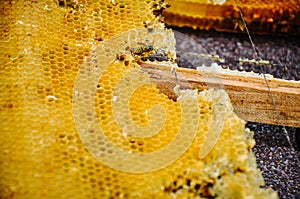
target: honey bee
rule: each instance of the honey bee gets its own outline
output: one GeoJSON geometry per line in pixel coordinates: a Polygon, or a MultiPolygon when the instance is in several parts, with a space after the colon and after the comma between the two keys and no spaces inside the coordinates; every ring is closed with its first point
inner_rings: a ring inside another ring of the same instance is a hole
{"type": "Polygon", "coordinates": [[[164,51],[161,49],[157,50],[151,45],[146,44],[142,45],[142,43],[138,43],[139,45],[135,47],[129,47],[129,46],[125,48],[125,51],[121,51],[121,52],[116,54],[116,59],[123,62],[128,66],[129,62],[135,61],[137,63],[148,61],[152,61],[150,62],[156,61],[160,62],[165,61],[174,61],[173,57],[174,57],[171,53],[164,51]]]}
{"type": "Polygon", "coordinates": [[[144,61],[152,61],[150,62],[156,61],[160,62],[165,61],[175,61],[172,59],[172,55],[165,52],[161,52],[159,53],[155,53],[151,54],[148,56],[142,57],[141,60],[144,61]]]}
{"type": "Polygon", "coordinates": [[[244,31],[244,23],[242,19],[240,18],[238,18],[235,24],[234,30],[235,29],[239,28],[241,31],[244,31]]]}
{"type": "Polygon", "coordinates": [[[74,1],[70,0],[58,0],[58,5],[62,7],[67,7],[75,9],[83,5],[78,5],[78,4],[77,0],[72,0],[74,1]]]}
{"type": "Polygon", "coordinates": [[[156,52],[156,51],[152,45],[144,45],[146,46],[142,46],[131,48],[130,47],[130,51],[133,56],[140,56],[154,53],[152,52],[156,52]]]}

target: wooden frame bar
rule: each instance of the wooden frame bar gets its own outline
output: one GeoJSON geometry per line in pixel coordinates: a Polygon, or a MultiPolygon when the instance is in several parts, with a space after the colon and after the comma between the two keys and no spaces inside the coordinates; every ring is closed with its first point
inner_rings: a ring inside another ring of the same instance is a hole
{"type": "MultiPolygon", "coordinates": [[[[181,89],[195,89],[202,90],[211,87],[221,89],[225,89],[229,95],[235,111],[239,117],[247,121],[271,124],[281,125],[280,119],[273,105],[270,94],[263,76],[253,76],[238,72],[220,73],[200,71],[183,68],[177,68],[176,71],[179,85],[181,89]]],[[[290,81],[268,77],[267,79],[274,99],[276,103],[277,109],[280,114],[285,126],[291,126],[300,128],[300,81],[290,81]]],[[[172,93],[176,81],[174,73],[171,72],[171,68],[162,65],[141,63],[141,66],[143,70],[149,74],[152,82],[158,84],[162,91],[172,98],[176,97],[174,93],[172,93]]]]}

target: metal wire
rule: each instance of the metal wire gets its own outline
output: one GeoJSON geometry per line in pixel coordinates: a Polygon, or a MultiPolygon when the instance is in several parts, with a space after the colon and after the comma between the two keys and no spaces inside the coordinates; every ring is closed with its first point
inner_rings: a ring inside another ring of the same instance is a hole
{"type": "MultiPolygon", "coordinates": [[[[276,114],[281,125],[284,133],[290,146],[290,147],[295,154],[296,161],[300,164],[299,158],[297,156],[295,149],[292,144],[290,138],[286,129],[284,120],[282,116],[281,116],[276,103],[275,99],[274,99],[272,91],[271,91],[269,83],[265,74],[266,72],[264,66],[263,68],[261,64],[258,65],[260,66],[262,73],[263,77],[267,87],[268,91],[270,97],[274,108],[276,112],[276,114]]],[[[246,31],[251,44],[255,55],[255,59],[258,60],[262,60],[260,56],[258,54],[253,41],[252,40],[249,30],[245,21],[244,18],[243,14],[238,4],[238,2],[239,1],[235,0],[236,5],[240,14],[244,27],[246,31]]],[[[284,67],[282,63],[279,60],[279,64],[283,67],[284,67]]]]}

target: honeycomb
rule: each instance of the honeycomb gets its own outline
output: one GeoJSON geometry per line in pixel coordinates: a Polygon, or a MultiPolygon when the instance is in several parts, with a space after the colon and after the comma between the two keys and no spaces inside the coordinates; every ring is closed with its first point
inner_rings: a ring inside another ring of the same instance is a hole
{"type": "Polygon", "coordinates": [[[251,33],[262,34],[291,35],[300,36],[300,19],[299,15],[300,7],[299,1],[295,0],[280,1],[260,0],[169,0],[171,7],[164,12],[165,21],[167,25],[181,27],[191,27],[195,29],[204,29],[202,30],[214,29],[218,31],[235,32],[240,33],[245,31],[242,25],[238,6],[241,10],[244,18],[251,33]],[[189,9],[189,13],[185,11],[189,9]]]}
{"type": "Polygon", "coordinates": [[[270,189],[259,188],[265,182],[256,167],[255,158],[250,149],[255,145],[251,132],[245,130],[245,122],[236,116],[225,91],[211,89],[200,92],[196,90],[176,90],[177,100],[170,99],[159,86],[150,82],[149,75],[142,71],[138,63],[146,58],[160,53],[167,58],[167,67],[172,65],[172,60],[175,56],[175,39],[171,30],[165,30],[159,14],[166,4],[160,1],[98,1],[78,0],[32,1],[6,1],[1,3],[1,53],[0,144],[0,198],[204,198],[277,198],[277,194],[270,189]],[[155,52],[150,51],[152,45],[155,52]]]}

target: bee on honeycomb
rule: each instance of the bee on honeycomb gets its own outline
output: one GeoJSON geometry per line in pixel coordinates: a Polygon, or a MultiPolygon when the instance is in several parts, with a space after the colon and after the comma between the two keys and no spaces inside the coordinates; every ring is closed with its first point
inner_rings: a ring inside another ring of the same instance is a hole
{"type": "Polygon", "coordinates": [[[140,46],[132,48],[129,49],[132,55],[135,56],[140,56],[153,54],[154,51],[156,54],[156,51],[152,45],[143,45],[145,46],[140,46]]]}
{"type": "Polygon", "coordinates": [[[122,52],[116,54],[116,59],[120,61],[123,61],[126,66],[130,63],[128,62],[131,61],[136,60],[134,61],[139,62],[144,61],[142,62],[149,61],[153,62],[156,61],[160,62],[165,61],[170,61],[174,62],[175,61],[173,57],[175,57],[169,52],[165,51],[161,49],[156,50],[153,46],[153,45],[146,44],[135,47],[126,47],[126,51],[122,51],[122,52]]]}
{"type": "Polygon", "coordinates": [[[168,54],[165,52],[161,52],[163,53],[158,53],[152,54],[146,57],[142,57],[141,60],[144,61],[152,61],[150,62],[156,61],[160,61],[158,62],[165,61],[169,61],[169,59],[170,59],[168,54]]]}
{"type": "Polygon", "coordinates": [[[152,55],[150,54],[156,53],[156,51],[152,45],[140,45],[142,46],[134,47],[129,47],[129,46],[124,49],[127,51],[122,51],[116,54],[116,59],[122,61],[132,60],[130,58],[130,54],[131,54],[131,57],[135,58],[133,59],[138,61],[141,59],[145,59],[143,58],[152,55]],[[131,52],[129,53],[127,52],[131,52]]]}

